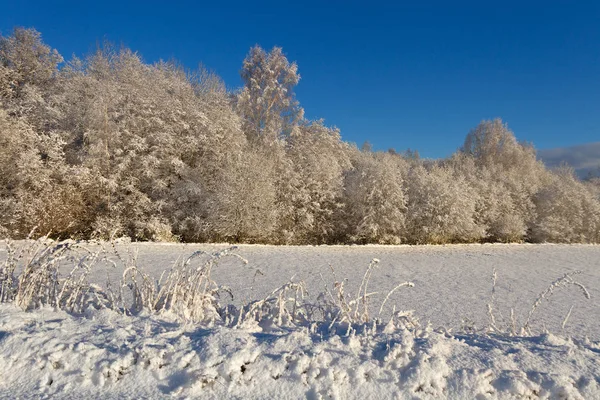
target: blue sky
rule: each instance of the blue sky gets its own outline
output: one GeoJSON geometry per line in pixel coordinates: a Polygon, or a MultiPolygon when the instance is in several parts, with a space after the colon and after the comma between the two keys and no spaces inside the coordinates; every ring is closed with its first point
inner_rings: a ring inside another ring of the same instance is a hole
{"type": "Polygon", "coordinates": [[[440,157],[448,155],[461,145],[467,132],[483,119],[502,117],[520,140],[533,142],[538,150],[600,141],[600,2],[549,1],[545,2],[432,2],[324,1],[298,2],[277,1],[210,2],[58,1],[0,0],[0,33],[9,34],[14,25],[33,27],[42,32],[44,40],[68,59],[74,53],[80,56],[94,50],[96,44],[106,39],[138,51],[147,62],[175,58],[191,69],[201,62],[216,71],[232,89],[241,85],[239,70],[244,56],[255,43],[269,50],[273,45],[282,46],[289,59],[298,62],[301,79],[296,94],[309,118],[324,118],[327,124],[339,127],[345,140],[361,143],[368,139],[376,149],[417,149],[425,157],[440,157]]]}

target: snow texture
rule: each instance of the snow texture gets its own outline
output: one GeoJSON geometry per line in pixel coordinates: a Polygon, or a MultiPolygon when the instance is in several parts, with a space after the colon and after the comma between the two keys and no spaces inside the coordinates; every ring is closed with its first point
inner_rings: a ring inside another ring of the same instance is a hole
{"type": "MultiPolygon", "coordinates": [[[[412,280],[414,287],[403,287],[391,294],[382,324],[353,324],[349,330],[342,324],[332,325],[327,321],[287,326],[248,324],[240,327],[184,323],[171,314],[142,313],[129,317],[113,310],[88,308],[81,316],[44,308],[25,313],[12,304],[0,304],[0,398],[275,398],[344,399],[348,398],[453,399],[600,399],[600,333],[598,299],[600,247],[551,245],[475,245],[471,246],[407,246],[299,247],[239,246],[238,253],[249,261],[248,266],[235,263],[219,265],[212,273],[217,282],[228,285],[236,296],[233,303],[239,305],[261,298],[285,282],[304,280],[312,298],[333,282],[330,264],[339,280],[348,278],[347,291],[353,293],[361,282],[367,265],[374,257],[380,260],[369,281],[369,290],[379,292],[371,298],[371,316],[375,316],[383,299],[396,284],[412,280]],[[551,297],[544,299],[532,318],[533,336],[510,336],[507,331],[489,333],[487,310],[492,291],[492,267],[497,270],[494,309],[497,326],[509,327],[512,307],[518,324],[523,324],[536,298],[557,278],[568,272],[583,271],[576,278],[588,288],[591,301],[572,288],[559,289],[551,297]],[[422,324],[405,314],[389,319],[394,305],[396,310],[414,310],[422,324]],[[564,330],[561,325],[572,305],[572,310],[564,330]]],[[[120,248],[139,248],[138,263],[157,276],[182,254],[188,255],[199,248],[208,250],[224,248],[219,245],[174,245],[132,244],[120,248]]],[[[90,278],[100,284],[106,280],[106,271],[99,271],[90,278]]]]}

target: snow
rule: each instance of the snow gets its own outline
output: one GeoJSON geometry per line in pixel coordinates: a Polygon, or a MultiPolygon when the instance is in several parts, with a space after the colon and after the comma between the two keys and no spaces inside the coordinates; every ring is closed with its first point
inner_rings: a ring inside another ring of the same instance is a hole
{"type": "MultiPolygon", "coordinates": [[[[548,302],[543,302],[532,321],[534,329],[540,331],[546,328],[553,332],[581,338],[587,336],[600,337],[600,304],[596,299],[600,298],[600,245],[573,245],[485,244],[481,245],[416,246],[283,246],[239,245],[236,252],[249,261],[245,266],[233,260],[213,269],[213,278],[232,289],[238,305],[253,299],[263,298],[274,289],[286,283],[293,277],[295,281],[304,281],[309,293],[313,298],[333,283],[332,266],[338,280],[347,279],[351,294],[355,293],[371,260],[377,258],[380,262],[371,277],[369,287],[378,293],[372,302],[375,314],[384,296],[399,283],[410,281],[415,284],[414,288],[403,288],[396,291],[387,302],[388,310],[395,304],[398,309],[413,310],[423,322],[431,322],[434,327],[460,328],[465,324],[473,323],[480,329],[488,324],[487,305],[491,297],[493,268],[497,269],[496,308],[508,323],[511,307],[523,323],[537,296],[556,279],[568,272],[583,271],[577,279],[587,287],[592,297],[591,301],[586,300],[579,291],[572,288],[557,291],[548,302]],[[572,304],[574,307],[565,330],[561,330],[561,325],[572,304]]],[[[131,247],[138,250],[138,264],[144,266],[149,273],[158,278],[164,269],[170,268],[179,257],[187,255],[198,249],[211,250],[228,248],[227,244],[214,245],[133,243],[131,247]]],[[[103,269],[94,277],[99,283],[107,279],[103,269]]],[[[120,246],[123,255],[128,245],[120,246]]],[[[114,273],[114,280],[121,276],[114,273]]]]}
{"type": "MultiPolygon", "coordinates": [[[[600,293],[600,246],[568,245],[345,246],[293,247],[242,245],[235,251],[248,260],[247,266],[234,260],[221,262],[213,271],[212,279],[231,288],[236,307],[264,297],[277,287],[291,280],[306,282],[309,303],[334,282],[332,266],[338,281],[347,278],[346,291],[354,296],[373,257],[379,259],[368,284],[368,291],[379,292],[371,298],[369,314],[374,318],[389,291],[404,281],[414,282],[414,287],[401,287],[390,296],[379,324],[330,325],[329,321],[284,326],[253,324],[231,326],[187,323],[168,313],[127,315],[112,310],[88,308],[82,316],[45,308],[24,313],[13,304],[0,304],[0,398],[242,398],[261,399],[284,398],[328,398],[519,399],[542,398],[587,399],[600,398],[600,311],[597,300],[600,293]],[[521,327],[539,294],[564,273],[583,271],[572,277],[586,286],[592,298],[588,301],[577,287],[558,288],[551,297],[544,299],[532,318],[533,336],[509,336],[510,311],[513,307],[516,323],[521,327]],[[487,308],[491,296],[493,268],[497,270],[494,310],[497,325],[508,330],[489,334],[487,308]],[[421,323],[417,325],[409,314],[391,314],[394,310],[412,310],[421,323]],[[572,311],[564,330],[561,326],[572,305],[572,311]]],[[[224,245],[138,244],[118,244],[120,254],[137,248],[137,263],[156,278],[178,258],[199,249],[212,250],[228,247],[224,245]]],[[[98,265],[89,281],[103,285],[107,271],[118,281],[119,271],[98,265]]]]}

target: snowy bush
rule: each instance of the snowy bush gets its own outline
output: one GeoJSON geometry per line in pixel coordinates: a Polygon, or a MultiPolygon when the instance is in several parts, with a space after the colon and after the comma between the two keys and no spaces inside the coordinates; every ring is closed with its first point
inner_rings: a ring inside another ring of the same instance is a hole
{"type": "Polygon", "coordinates": [[[486,228],[486,240],[509,242],[521,241],[527,237],[528,231],[535,217],[535,205],[533,199],[536,193],[548,178],[544,166],[536,158],[535,151],[530,145],[519,143],[513,134],[501,120],[497,119],[492,121],[483,121],[467,135],[462,149],[448,161],[460,175],[464,176],[474,190],[472,194],[476,200],[476,221],[486,228]]]}
{"type": "Polygon", "coordinates": [[[339,230],[336,218],[343,208],[342,197],[344,186],[343,172],[348,169],[350,164],[347,146],[341,139],[338,130],[329,128],[323,125],[322,120],[300,125],[291,132],[285,147],[285,155],[281,163],[281,177],[277,182],[277,200],[280,210],[278,229],[284,243],[325,243],[331,240],[339,230]]]}
{"type": "Polygon", "coordinates": [[[0,225],[15,238],[25,238],[36,226],[38,233],[55,235],[76,235],[85,230],[84,225],[88,220],[85,214],[85,206],[81,183],[78,179],[78,168],[66,165],[61,147],[63,143],[56,135],[42,136],[33,131],[32,127],[22,118],[11,117],[5,111],[0,109],[0,169],[0,225]]]}
{"type": "MultiPolygon", "coordinates": [[[[230,288],[217,284],[211,277],[211,273],[224,259],[231,258],[245,265],[248,261],[236,253],[236,246],[213,252],[196,251],[163,272],[158,280],[152,279],[137,262],[137,254],[129,252],[125,255],[118,251],[115,243],[90,243],[101,248],[96,251],[88,250],[86,243],[69,240],[60,242],[42,238],[16,248],[9,242],[7,246],[7,257],[0,270],[0,302],[13,302],[26,311],[47,306],[77,314],[84,313],[90,306],[97,309],[108,308],[130,315],[145,312],[171,315],[182,321],[210,325],[243,326],[247,328],[257,325],[261,329],[279,328],[287,326],[305,326],[314,323],[322,323],[336,329],[342,326],[349,330],[364,324],[380,324],[379,316],[392,293],[401,288],[415,286],[410,282],[404,282],[394,287],[382,301],[376,318],[369,316],[370,297],[377,293],[368,291],[369,281],[380,260],[375,259],[369,264],[355,296],[350,296],[345,289],[345,282],[338,280],[334,271],[332,286],[319,295],[316,303],[307,301],[304,282],[289,281],[264,298],[242,304],[239,309],[228,304],[227,297],[234,298],[230,288]],[[107,281],[104,288],[87,281],[91,268],[102,268],[107,263],[122,274],[119,282],[107,281]]],[[[410,314],[394,314],[393,318],[408,319],[410,314]]]]}
{"type": "Polygon", "coordinates": [[[536,195],[534,199],[536,205],[537,217],[532,227],[531,238],[537,242],[600,243],[600,202],[592,190],[575,177],[572,170],[562,169],[553,174],[550,183],[542,188],[536,195]]]}
{"type": "Polygon", "coordinates": [[[217,285],[211,278],[211,270],[216,267],[222,258],[233,257],[244,263],[248,262],[234,252],[235,248],[231,248],[212,253],[197,251],[164,273],[159,280],[155,282],[134,263],[126,268],[123,272],[117,304],[122,309],[137,312],[144,310],[154,312],[163,312],[172,313],[185,321],[207,323],[213,324],[216,320],[221,320],[224,312],[218,301],[220,294],[232,294],[227,288],[217,285]],[[124,290],[131,291],[131,303],[128,303],[128,297],[124,290]],[[199,265],[194,264],[199,260],[199,265]]]}
{"type": "Polygon", "coordinates": [[[450,168],[442,166],[434,166],[429,169],[419,166],[412,170],[407,180],[408,191],[407,224],[408,240],[412,243],[437,243],[472,242],[481,240],[484,235],[484,228],[475,222],[476,200],[473,191],[464,178],[454,173],[450,168]]]}
{"type": "Polygon", "coordinates": [[[352,242],[365,243],[377,243],[398,244],[406,238],[406,223],[407,197],[405,193],[404,182],[408,173],[408,168],[403,159],[390,154],[361,152],[356,154],[353,163],[353,168],[346,173],[344,198],[346,209],[346,227],[348,236],[352,242]]]}

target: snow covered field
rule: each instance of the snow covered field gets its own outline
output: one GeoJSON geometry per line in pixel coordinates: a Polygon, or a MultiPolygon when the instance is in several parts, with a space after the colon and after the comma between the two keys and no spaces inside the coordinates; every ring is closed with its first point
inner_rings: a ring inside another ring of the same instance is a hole
{"type": "MultiPolygon", "coordinates": [[[[371,259],[379,259],[368,282],[368,292],[378,292],[368,299],[369,322],[348,325],[339,320],[274,323],[187,323],[171,313],[150,313],[146,311],[129,317],[112,310],[88,308],[81,316],[45,308],[24,312],[12,304],[0,304],[0,398],[262,398],[423,398],[534,399],[541,398],[600,399],[600,246],[568,245],[345,246],[299,247],[242,245],[235,251],[249,262],[244,264],[235,259],[225,259],[212,270],[212,279],[232,289],[233,301],[222,295],[221,301],[239,308],[264,297],[288,281],[304,282],[308,293],[304,303],[316,304],[320,292],[336,293],[333,283],[347,279],[344,289],[354,299],[371,259]],[[557,278],[576,271],[582,272],[571,277],[585,286],[591,298],[587,299],[578,286],[557,287],[554,293],[542,301],[530,318],[531,336],[510,336],[512,326],[522,328],[536,299],[557,278]],[[415,287],[402,287],[392,293],[383,308],[379,323],[373,323],[387,294],[401,282],[412,281],[415,287]],[[491,303],[497,332],[489,332],[490,319],[487,306],[491,303]],[[492,272],[495,267],[497,276],[492,303],[492,272]],[[414,310],[415,319],[396,310],[414,310]]],[[[125,260],[137,252],[137,264],[156,279],[181,256],[188,256],[198,249],[216,251],[228,245],[152,244],[118,244],[118,251],[125,260]]],[[[89,276],[89,281],[104,287],[108,275],[117,284],[123,270],[99,261],[89,276]]],[[[0,252],[0,262],[6,258],[6,252],[0,252]]]]}

